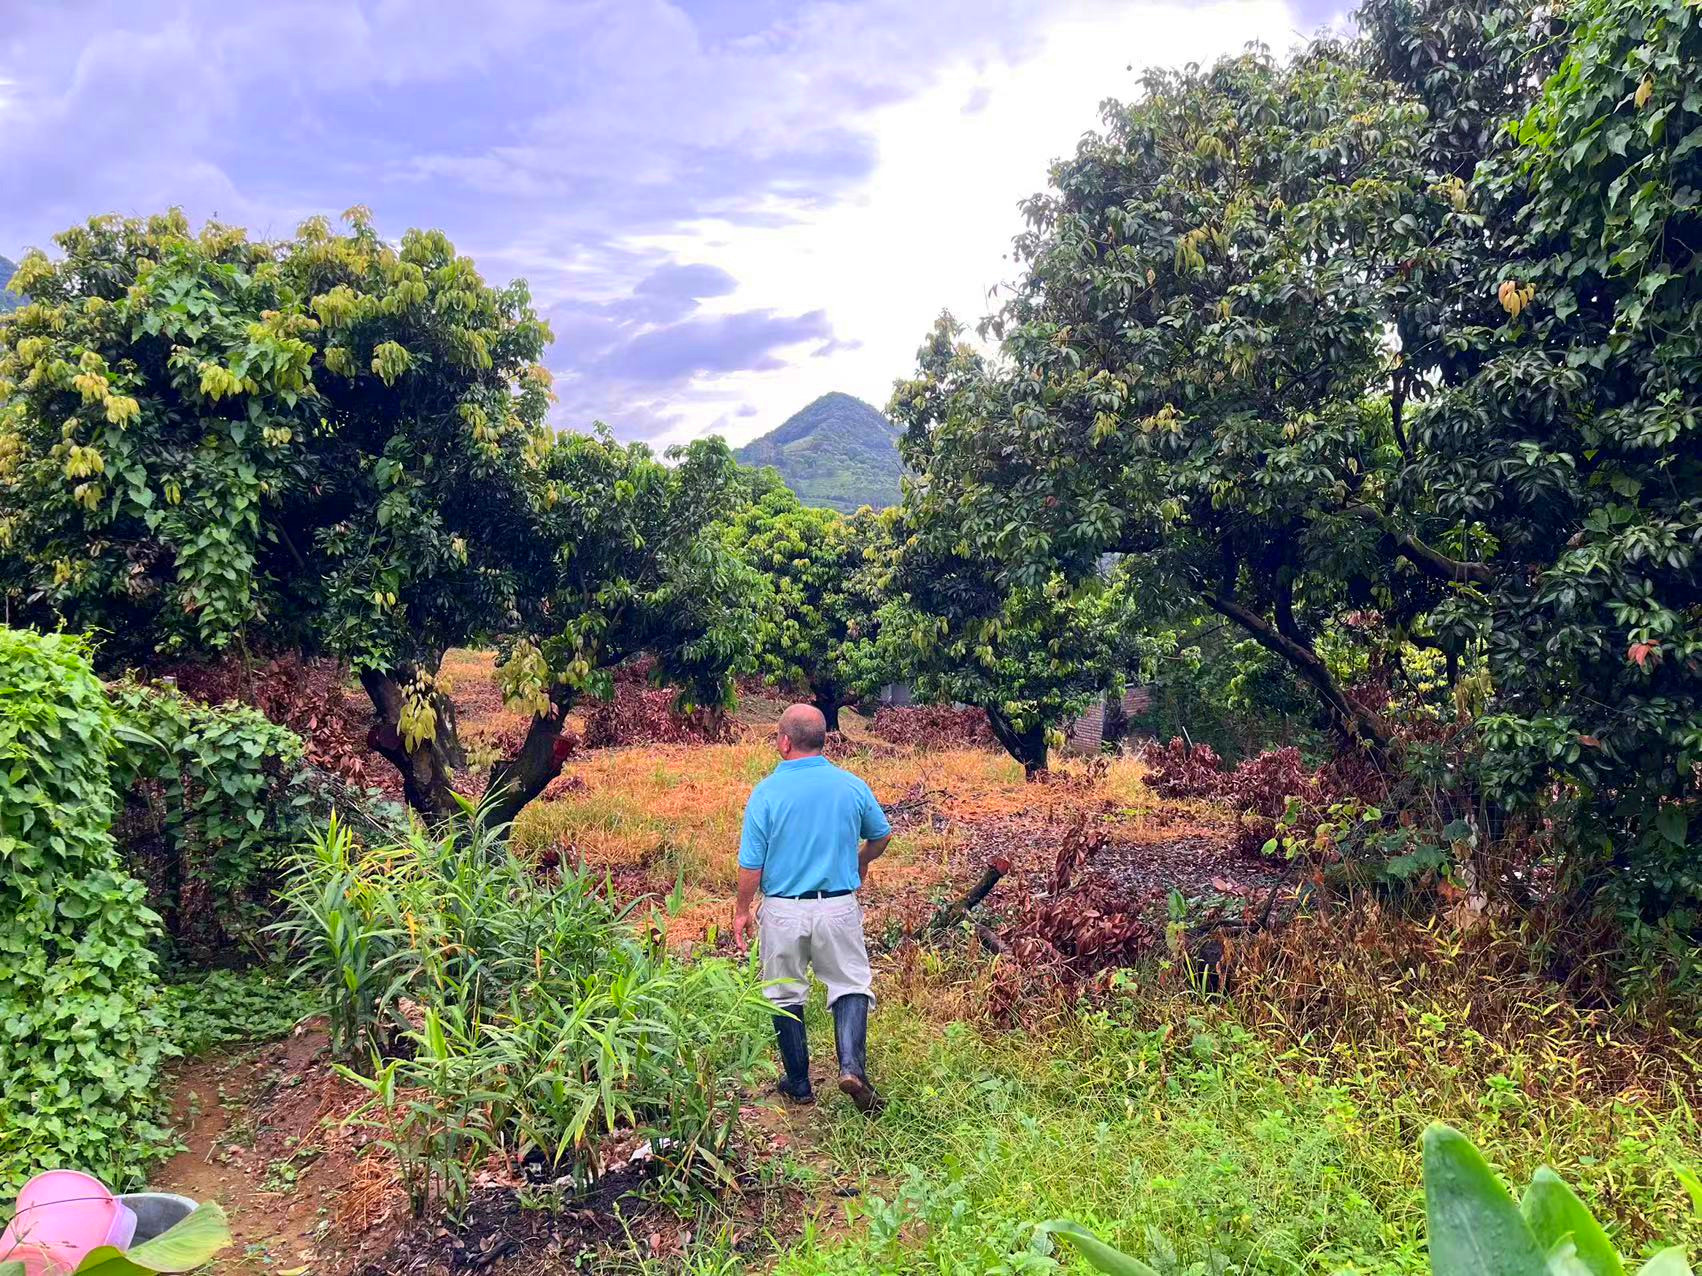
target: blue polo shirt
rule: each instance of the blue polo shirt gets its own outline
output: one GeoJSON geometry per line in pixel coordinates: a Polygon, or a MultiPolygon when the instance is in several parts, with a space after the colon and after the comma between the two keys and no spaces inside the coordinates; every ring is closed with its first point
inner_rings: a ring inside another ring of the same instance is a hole
{"type": "Polygon", "coordinates": [[[739,856],[740,868],[762,870],[762,890],[765,895],[791,896],[813,891],[854,890],[861,885],[857,858],[861,842],[889,835],[891,826],[865,781],[818,755],[781,761],[771,774],[755,786],[745,810],[739,856]]]}

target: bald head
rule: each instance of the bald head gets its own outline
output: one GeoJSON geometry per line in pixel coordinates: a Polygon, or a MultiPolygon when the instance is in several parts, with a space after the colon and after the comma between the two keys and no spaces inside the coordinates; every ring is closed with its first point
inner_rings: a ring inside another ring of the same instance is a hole
{"type": "Polygon", "coordinates": [[[820,753],[825,744],[826,722],[823,713],[811,704],[799,703],[788,706],[781,715],[778,726],[780,749],[783,757],[803,756],[820,753]]]}

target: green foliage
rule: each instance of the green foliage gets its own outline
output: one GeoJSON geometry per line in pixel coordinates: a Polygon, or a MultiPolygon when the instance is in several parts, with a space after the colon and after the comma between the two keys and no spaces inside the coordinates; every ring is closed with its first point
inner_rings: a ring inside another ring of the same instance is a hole
{"type": "MultiPolygon", "coordinates": [[[[1384,335],[1399,299],[1388,291],[1409,248],[1403,218],[1429,221],[1450,205],[1419,164],[1423,111],[1323,44],[1283,66],[1251,54],[1206,69],[1149,74],[1139,101],[1106,107],[1106,127],[1054,170],[1054,190],[1029,202],[1031,229],[1016,245],[1028,273],[1015,298],[987,324],[1002,340],[1004,361],[986,365],[945,318],[920,351],[917,377],[896,388],[892,412],[906,424],[905,458],[920,473],[915,502],[921,536],[937,556],[960,545],[996,564],[1001,580],[1032,589],[1058,571],[1087,579],[1108,551],[1126,555],[1150,619],[1210,610],[1239,626],[1313,685],[1345,733],[1381,745],[1388,727],[1344,692],[1316,646],[1322,620],[1349,606],[1372,607],[1404,624],[1420,614],[1436,587],[1416,569],[1400,567],[1375,522],[1385,475],[1398,455],[1398,423],[1365,393],[1388,372],[1384,335]]],[[[988,607],[974,594],[946,603],[954,611],[988,607]]]]}
{"type": "Polygon", "coordinates": [[[302,858],[287,894],[291,915],[279,925],[331,1007],[334,1042],[350,1077],[371,1089],[370,1119],[396,1154],[415,1210],[457,1209],[465,1198],[471,1171],[492,1151],[538,1159],[557,1173],[591,1174],[605,1136],[616,1129],[641,1131],[670,1178],[732,1180],[724,1158],[738,1112],[737,1080],[766,1052],[768,1011],[754,970],[713,958],[681,966],[658,944],[636,934],[589,875],[570,873],[544,884],[518,858],[490,855],[492,834],[475,818],[461,831],[438,841],[419,834],[405,844],[371,849],[357,859],[347,830],[334,822],[302,858]]]}
{"type": "Polygon", "coordinates": [[[167,935],[185,950],[206,958],[251,938],[268,913],[282,864],[309,833],[312,795],[302,740],[248,707],[232,704],[211,707],[189,699],[170,686],[123,681],[111,691],[120,719],[133,730],[118,758],[117,779],[128,809],[120,825],[120,852],[129,870],[148,885],[151,906],[164,917],[167,935]]]}
{"type": "Polygon", "coordinates": [[[157,1273],[184,1273],[203,1266],[231,1242],[232,1237],[224,1211],[218,1202],[202,1202],[187,1216],[156,1237],[139,1243],[122,1252],[112,1247],[100,1247],[90,1252],[76,1268],[77,1276],[151,1276],[157,1273]]]}
{"type": "Polygon", "coordinates": [[[287,1035],[302,1020],[324,1010],[320,988],[302,984],[259,965],[242,971],[216,969],[172,978],[162,987],[161,1008],[171,1040],[184,1054],[199,1055],[226,1043],[273,1040],[287,1035]]]}
{"type": "MultiPolygon", "coordinates": [[[[1424,1133],[1424,1177],[1431,1271],[1436,1276],[1624,1276],[1625,1266],[1607,1234],[1564,1180],[1545,1167],[1538,1169],[1517,1206],[1472,1143],[1447,1124],[1435,1123],[1424,1133]]],[[[1094,1270],[1114,1276],[1157,1276],[1155,1269],[1104,1244],[1078,1224],[1057,1220],[1040,1225],[1041,1234],[1059,1236],[1081,1252],[1094,1270]]],[[[1660,1250],[1640,1270],[1650,1276],[1689,1276],[1691,1270],[1681,1247],[1660,1250]]]]}
{"type": "Polygon", "coordinates": [[[1063,722],[1109,691],[1120,691],[1126,674],[1137,667],[1144,637],[1134,625],[1132,577],[1120,568],[1075,587],[1059,574],[1036,586],[1002,586],[985,558],[959,552],[962,544],[941,554],[929,546],[926,534],[916,534],[932,515],[906,509],[898,529],[901,548],[881,579],[889,599],[879,612],[877,640],[861,653],[866,684],[909,679],[923,703],[966,704],[984,709],[996,738],[1031,778],[1046,767],[1051,740],[1063,722]]]}
{"type": "Polygon", "coordinates": [[[755,637],[758,668],[771,683],[807,692],[836,730],[838,708],[848,700],[873,690],[866,680],[867,650],[875,641],[879,596],[875,586],[885,535],[881,519],[868,511],[848,519],[832,510],[805,507],[789,492],[781,488],[767,492],[731,520],[726,544],[763,577],[755,637]]]}
{"type": "Polygon", "coordinates": [[[1141,681],[1150,689],[1149,709],[1130,719],[1130,730],[1164,741],[1179,737],[1208,745],[1229,765],[1269,747],[1298,742],[1313,743],[1316,703],[1285,662],[1223,620],[1211,616],[1159,628],[1147,634],[1142,654],[1141,681]]]}
{"type": "Polygon", "coordinates": [[[15,615],[106,634],[101,656],[112,663],[247,644],[336,654],[356,668],[384,723],[377,746],[402,770],[409,802],[434,815],[452,813],[450,774],[461,753],[437,665],[447,647],[498,641],[517,665],[505,683],[535,719],[527,747],[492,771],[515,811],[555,776],[561,720],[577,696],[606,687],[606,669],[643,650],[699,704],[724,700],[749,630],[736,563],[720,552],[711,525],[732,507],[735,466],[723,443],[697,442],[666,465],[642,445],[620,446],[606,434],[558,436],[546,423],[550,378],[539,362],[549,335],[520,283],[493,289],[440,233],[414,231],[390,245],[355,208],[346,234],[312,218],[291,239],[266,244],[214,223],[193,235],[180,212],[138,221],[101,217],[57,237],[65,256],[28,255],[18,271],[32,298],[0,333],[0,542],[15,615]]]}
{"type": "Polygon", "coordinates": [[[871,406],[851,396],[835,392],[818,398],[773,430],[735,451],[740,463],[753,467],[771,466],[803,503],[852,514],[864,505],[879,509],[899,503],[901,468],[893,425],[871,406]]]}
{"type": "Polygon", "coordinates": [[[1061,1238],[1082,1255],[1094,1270],[1113,1276],[1159,1276],[1154,1268],[1107,1245],[1078,1224],[1065,1220],[1052,1220],[1039,1225],[1037,1233],[1042,1236],[1061,1238]]]}
{"type": "MultiPolygon", "coordinates": [[[[1484,1037],[1419,997],[1406,1028],[1389,1023],[1385,1040],[1374,1043],[1343,1024],[1327,1052],[1251,1027],[1250,1001],[1175,997],[1133,978],[1099,1010],[1051,1027],[988,1034],[968,1024],[941,1024],[928,1008],[889,998],[876,1045],[891,1104],[879,1124],[832,1119],[824,1140],[827,1182],[857,1181],[864,1193],[847,1207],[851,1227],[807,1227],[773,1268],[781,1276],[876,1272],[892,1276],[955,1276],[1097,1270],[1074,1258],[1063,1236],[1031,1246],[1035,1220],[1067,1217],[1164,1276],[1312,1271],[1414,1276],[1429,1270],[1416,1132],[1438,1114],[1467,1127],[1501,1165],[1561,1164],[1583,1200],[1617,1222],[1616,1243],[1628,1253],[1647,1253],[1664,1240],[1702,1244],[1702,1216],[1692,1217],[1666,1161],[1689,1156],[1698,1134],[1694,1113],[1682,1098],[1633,1082],[1613,1100],[1574,1091],[1580,1058],[1571,1041],[1518,1034],[1484,1037]]],[[[1629,1047],[1621,1042],[1606,1063],[1617,1071],[1629,1047]]]]}
{"type": "Polygon", "coordinates": [[[11,401],[5,432],[13,450],[0,503],[27,573],[29,603],[80,628],[109,631],[107,658],[222,648],[238,637],[281,636],[384,668],[464,634],[511,584],[491,538],[478,536],[469,509],[477,495],[500,509],[528,495],[518,473],[543,440],[547,387],[534,368],[548,331],[530,312],[524,288],[489,289],[440,234],[413,232],[396,248],[381,241],[358,209],[345,236],[314,218],[284,243],[251,242],[241,231],[211,223],[197,236],[179,212],[142,220],[99,218],[57,237],[65,256],[26,255],[18,274],[32,298],[0,336],[0,375],[11,401]],[[366,370],[375,349],[412,349],[412,372],[391,382],[366,370]]]}
{"type": "Polygon", "coordinates": [[[1650,920],[1675,907],[1692,924],[1702,904],[1696,859],[1694,766],[1702,759],[1702,575],[1696,556],[1702,528],[1702,288],[1696,267],[1702,224],[1694,194],[1702,182],[1702,15],[1694,4],[1597,0],[1569,10],[1574,32],[1563,63],[1516,130],[1517,146],[1481,169],[1474,196],[1495,247],[1472,283],[1484,309],[1453,341],[1477,354],[1477,367],[1437,396],[1417,421],[1426,445],[1401,477],[1416,506],[1424,493],[1433,524],[1468,528],[1495,552],[1484,591],[1460,599],[1458,615],[1485,632],[1495,696],[1482,723],[1485,784],[1569,831],[1577,879],[1587,888],[1604,887],[1633,914],[1650,920]]]}
{"type": "MultiPolygon", "coordinates": [[[[366,906],[356,866],[358,854],[352,834],[334,812],[324,830],[313,833],[309,847],[294,860],[282,897],[286,915],[268,929],[286,940],[296,961],[296,973],[318,989],[326,1003],[333,1054],[355,1062],[376,1053],[392,1025],[381,1024],[381,1016],[393,1014],[393,1002],[406,981],[405,976],[387,971],[409,929],[393,908],[384,916],[366,906]]],[[[367,861],[364,876],[376,875],[377,860],[367,861]]]]}
{"type": "Polygon", "coordinates": [[[1599,0],[1566,9],[1473,0],[1370,0],[1355,45],[1320,43],[1281,66],[1257,54],[1149,77],[1139,101],[1107,106],[1105,126],[1055,169],[1016,248],[1026,274],[1009,302],[985,323],[1003,357],[986,363],[943,320],[892,401],[912,468],[912,558],[978,560],[996,587],[940,591],[926,606],[951,620],[997,613],[1005,589],[1092,578],[1106,553],[1126,555],[1150,626],[1214,611],[1285,663],[1372,762],[1418,765],[1445,820],[1464,814],[1498,831],[1513,812],[1555,828],[1565,887],[1618,902],[1629,921],[1693,926],[1701,897],[1694,862],[1695,765],[1702,756],[1701,572],[1702,448],[1696,447],[1702,336],[1696,192],[1702,182],[1702,15],[1684,0],[1599,0]],[[1444,767],[1419,757],[1446,721],[1478,714],[1444,767]],[[1390,689],[1353,686],[1364,671],[1413,671],[1418,652],[1437,667],[1390,689]]]}
{"type": "MultiPolygon", "coordinates": [[[[1432,1272],[1437,1276],[1545,1276],[1558,1272],[1586,1276],[1623,1276],[1625,1267],[1609,1236],[1563,1179],[1545,1167],[1538,1169],[1517,1206],[1472,1143],[1451,1127],[1437,1122],[1426,1130],[1423,1140],[1426,1207],[1432,1272]]],[[[1640,1270],[1650,1276],[1690,1276],[1682,1247],[1658,1251],[1640,1270]]]]}
{"type": "Polygon", "coordinates": [[[123,872],[108,828],[115,803],[109,769],[115,748],[113,710],[90,668],[86,646],[74,637],[0,629],[0,1076],[0,1188],[16,1187],[35,1170],[70,1164],[118,1185],[135,1183],[166,1137],[155,1123],[155,1074],[166,1047],[156,1000],[154,960],[150,948],[159,919],[145,906],[143,885],[123,872]]]}

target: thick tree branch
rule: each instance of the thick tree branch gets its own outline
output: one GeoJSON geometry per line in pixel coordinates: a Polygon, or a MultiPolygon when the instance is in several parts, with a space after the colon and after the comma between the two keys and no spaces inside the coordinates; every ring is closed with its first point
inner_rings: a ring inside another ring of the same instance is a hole
{"type": "Polygon", "coordinates": [[[1393,531],[1386,526],[1381,515],[1369,505],[1354,505],[1345,511],[1379,527],[1390,540],[1396,551],[1426,574],[1436,579],[1460,583],[1491,584],[1495,575],[1489,564],[1453,560],[1407,533],[1393,531]]]}
{"type": "Polygon", "coordinates": [[[1410,456],[1410,449],[1403,425],[1404,407],[1408,392],[1407,378],[1404,374],[1404,369],[1397,368],[1394,375],[1390,398],[1391,421],[1394,437],[1403,456],[1410,456]]]}
{"type": "Polygon", "coordinates": [[[567,710],[571,705],[558,699],[547,716],[532,718],[524,741],[516,753],[492,765],[486,791],[489,797],[488,822],[494,828],[510,824],[524,807],[541,793],[560,772],[571,749],[571,740],[562,737],[567,710]]]}
{"type": "Polygon", "coordinates": [[[1019,731],[999,707],[983,706],[996,737],[1009,754],[1023,765],[1026,779],[1032,780],[1048,769],[1048,753],[1044,725],[1036,725],[1019,731]]]}
{"type": "Polygon", "coordinates": [[[1242,627],[1260,644],[1289,663],[1301,677],[1318,691],[1330,709],[1340,731],[1351,742],[1363,741],[1380,754],[1388,749],[1389,731],[1381,718],[1343,692],[1320,657],[1307,645],[1297,642],[1281,632],[1268,620],[1228,595],[1206,590],[1201,598],[1210,608],[1242,627]]]}
{"type": "Polygon", "coordinates": [[[420,741],[411,749],[404,743],[399,727],[404,698],[402,683],[409,676],[406,671],[364,670],[359,677],[373,705],[378,719],[368,736],[368,745],[393,764],[401,774],[405,799],[414,810],[433,818],[451,814],[456,808],[452,794],[452,771],[447,757],[435,740],[420,741]]]}

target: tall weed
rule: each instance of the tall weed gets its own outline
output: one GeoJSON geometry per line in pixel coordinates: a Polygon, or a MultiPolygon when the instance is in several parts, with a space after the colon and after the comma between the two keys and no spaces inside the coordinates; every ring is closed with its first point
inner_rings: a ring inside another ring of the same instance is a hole
{"type": "Polygon", "coordinates": [[[589,873],[569,868],[547,883],[495,846],[492,832],[473,818],[436,837],[417,828],[407,840],[361,853],[346,827],[333,820],[298,859],[286,896],[289,914],[278,926],[332,1007],[333,1039],[345,1073],[373,1095],[363,1114],[395,1153],[415,1211],[456,1210],[465,1199],[473,1168],[492,1153],[582,1181],[602,1171],[610,1136],[628,1134],[651,1144],[651,1164],[670,1178],[732,1180],[726,1157],[737,1124],[739,1080],[765,1052],[769,1011],[754,967],[714,958],[684,965],[628,924],[627,915],[589,873]]]}

